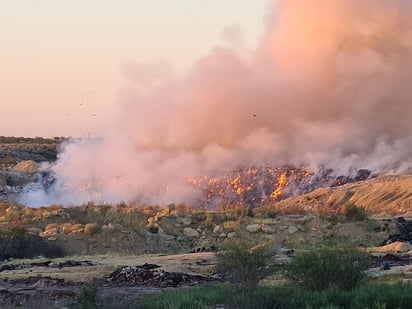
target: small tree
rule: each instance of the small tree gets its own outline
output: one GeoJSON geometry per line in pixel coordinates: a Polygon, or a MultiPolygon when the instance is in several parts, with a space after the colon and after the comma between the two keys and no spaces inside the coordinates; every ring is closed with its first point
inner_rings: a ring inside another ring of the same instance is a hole
{"type": "Polygon", "coordinates": [[[313,249],[296,255],[292,261],[287,267],[285,273],[286,278],[295,283],[307,289],[320,291],[332,287],[336,287],[340,289],[348,291],[358,286],[367,275],[366,271],[371,265],[371,260],[369,255],[365,252],[353,247],[340,248],[330,247],[321,247],[323,248],[313,249]]]}
{"type": "Polygon", "coordinates": [[[221,248],[222,250],[217,253],[216,269],[218,273],[228,275],[228,279],[235,287],[243,292],[253,292],[259,281],[274,271],[273,262],[275,253],[274,249],[267,245],[252,246],[252,244],[242,241],[230,241],[221,248]]]}

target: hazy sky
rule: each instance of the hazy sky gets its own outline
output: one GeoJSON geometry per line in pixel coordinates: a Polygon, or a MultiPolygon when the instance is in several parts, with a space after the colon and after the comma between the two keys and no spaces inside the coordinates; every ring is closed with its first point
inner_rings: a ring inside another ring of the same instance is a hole
{"type": "Polygon", "coordinates": [[[119,90],[127,81],[121,68],[126,63],[148,63],[162,59],[170,62],[176,71],[185,71],[197,57],[204,55],[214,44],[222,43],[222,32],[225,28],[240,25],[246,46],[255,44],[262,30],[267,0],[105,0],[0,0],[0,135],[37,136],[79,136],[94,135],[114,108],[119,90]]]}

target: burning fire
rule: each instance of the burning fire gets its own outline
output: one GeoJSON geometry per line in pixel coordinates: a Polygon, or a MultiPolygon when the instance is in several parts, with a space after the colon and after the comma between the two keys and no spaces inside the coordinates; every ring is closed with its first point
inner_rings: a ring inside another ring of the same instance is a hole
{"type": "Polygon", "coordinates": [[[275,201],[292,195],[294,191],[307,191],[310,186],[313,174],[310,170],[302,168],[286,167],[281,167],[275,168],[268,166],[263,167],[239,168],[224,174],[218,177],[212,177],[206,176],[199,178],[189,178],[188,183],[201,192],[201,203],[209,206],[221,202],[229,205],[236,206],[247,204],[251,206],[256,206],[264,203],[268,201],[275,201]]]}
{"type": "Polygon", "coordinates": [[[219,177],[210,177],[206,176],[199,178],[189,178],[188,183],[192,186],[194,190],[200,190],[201,194],[201,198],[199,202],[202,206],[212,207],[219,203],[223,203],[229,206],[236,206],[247,205],[251,207],[255,207],[269,202],[282,200],[288,197],[310,192],[319,187],[326,186],[336,186],[344,184],[348,182],[363,180],[367,179],[370,175],[370,171],[366,170],[359,170],[355,176],[333,176],[333,171],[327,169],[321,170],[315,173],[306,168],[299,168],[288,166],[275,168],[268,166],[263,167],[239,168],[226,173],[219,177]]]}
{"type": "Polygon", "coordinates": [[[282,190],[285,185],[287,185],[287,181],[286,174],[284,173],[282,173],[279,178],[278,181],[277,188],[271,193],[270,198],[270,199],[274,199],[282,193],[282,190]]]}
{"type": "MultiPolygon", "coordinates": [[[[350,182],[368,179],[371,171],[365,170],[359,170],[355,176],[336,176],[331,169],[321,169],[315,173],[307,168],[299,168],[291,166],[277,167],[265,166],[267,167],[247,167],[239,168],[214,176],[207,175],[197,178],[188,178],[189,196],[191,191],[196,198],[191,200],[194,206],[204,208],[213,208],[220,204],[230,207],[236,207],[246,205],[253,208],[269,202],[275,202],[293,196],[306,193],[323,186],[338,186],[350,182]]],[[[95,184],[88,183],[73,185],[66,183],[62,187],[62,193],[70,193],[74,196],[81,196],[88,202],[105,202],[104,195],[95,184]]],[[[168,187],[163,187],[145,196],[138,196],[127,200],[131,202],[144,201],[154,201],[157,196],[167,193],[168,187]]],[[[42,185],[46,191],[54,185],[55,178],[50,174],[42,185]]],[[[124,186],[124,179],[113,179],[113,186],[121,182],[124,186]]]]}

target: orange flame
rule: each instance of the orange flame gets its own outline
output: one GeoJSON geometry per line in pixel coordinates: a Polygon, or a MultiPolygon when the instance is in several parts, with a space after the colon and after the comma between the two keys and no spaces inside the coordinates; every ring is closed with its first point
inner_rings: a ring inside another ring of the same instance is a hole
{"type": "Polygon", "coordinates": [[[279,196],[282,192],[283,188],[287,185],[287,182],[286,173],[283,173],[279,176],[277,186],[275,190],[270,194],[270,199],[274,199],[279,196]]]}

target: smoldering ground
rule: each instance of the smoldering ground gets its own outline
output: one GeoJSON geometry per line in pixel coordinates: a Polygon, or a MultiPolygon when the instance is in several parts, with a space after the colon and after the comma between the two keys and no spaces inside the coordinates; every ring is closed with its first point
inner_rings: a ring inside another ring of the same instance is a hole
{"type": "Polygon", "coordinates": [[[73,142],[66,146],[53,170],[57,180],[52,189],[46,195],[38,192],[24,195],[23,202],[33,205],[41,203],[80,203],[93,199],[105,201],[136,200],[163,203],[181,201],[197,193],[187,185],[187,178],[218,174],[240,166],[281,166],[287,164],[310,167],[315,172],[320,165],[332,168],[338,173],[350,173],[360,168],[369,169],[376,173],[404,173],[410,171],[412,164],[412,95],[410,84],[412,72],[412,2],[400,0],[277,0],[268,6],[264,32],[255,50],[242,50],[238,44],[216,46],[197,60],[186,74],[177,75],[166,62],[152,65],[127,64],[122,67],[129,83],[120,93],[115,116],[109,122],[101,140],[73,142]]]}

